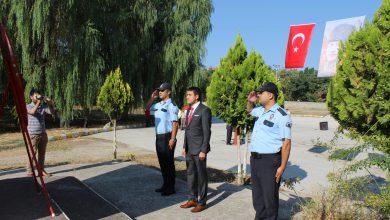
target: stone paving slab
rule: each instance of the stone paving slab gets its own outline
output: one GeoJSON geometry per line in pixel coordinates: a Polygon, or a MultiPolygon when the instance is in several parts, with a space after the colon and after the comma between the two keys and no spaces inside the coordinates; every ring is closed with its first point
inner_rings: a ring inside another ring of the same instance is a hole
{"type": "MultiPolygon", "coordinates": [[[[77,178],[90,187],[100,195],[113,204],[130,217],[137,219],[254,219],[254,211],[252,206],[251,191],[250,186],[238,186],[226,183],[215,183],[209,184],[209,208],[201,213],[194,214],[189,211],[178,206],[187,199],[187,190],[185,181],[177,179],[176,189],[177,193],[174,196],[164,197],[153,191],[161,185],[161,175],[159,171],[131,162],[105,162],[94,164],[66,165],[48,168],[49,172],[53,173],[55,177],[59,178],[67,176],[72,176],[77,178]]],[[[292,208],[299,198],[298,198],[288,191],[281,191],[280,196],[280,219],[289,219],[292,208]]],[[[14,171],[8,171],[0,173],[0,181],[7,179],[22,177],[24,174],[23,170],[18,170],[14,171]]],[[[106,216],[107,219],[115,219],[115,216],[106,216]]]]}

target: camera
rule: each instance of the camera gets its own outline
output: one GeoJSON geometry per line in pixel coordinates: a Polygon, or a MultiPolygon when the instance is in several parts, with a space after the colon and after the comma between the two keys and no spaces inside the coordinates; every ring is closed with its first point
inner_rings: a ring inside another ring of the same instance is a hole
{"type": "Polygon", "coordinates": [[[36,95],[36,99],[39,100],[44,100],[45,98],[45,96],[41,95],[36,95]]]}
{"type": "Polygon", "coordinates": [[[43,95],[37,95],[36,98],[37,100],[41,100],[42,101],[43,100],[45,102],[50,101],[50,98],[47,97],[43,95]]]}

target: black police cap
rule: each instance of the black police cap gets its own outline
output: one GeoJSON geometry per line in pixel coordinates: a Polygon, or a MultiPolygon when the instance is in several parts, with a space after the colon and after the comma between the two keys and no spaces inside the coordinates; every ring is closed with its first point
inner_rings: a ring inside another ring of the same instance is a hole
{"type": "Polygon", "coordinates": [[[254,91],[259,92],[261,93],[266,91],[271,93],[274,94],[276,100],[278,96],[278,89],[276,85],[277,84],[275,84],[271,82],[265,82],[264,84],[254,91]]]}
{"type": "Polygon", "coordinates": [[[157,89],[156,87],[156,90],[163,91],[169,89],[167,90],[171,90],[171,84],[166,82],[162,83],[157,89]]]}

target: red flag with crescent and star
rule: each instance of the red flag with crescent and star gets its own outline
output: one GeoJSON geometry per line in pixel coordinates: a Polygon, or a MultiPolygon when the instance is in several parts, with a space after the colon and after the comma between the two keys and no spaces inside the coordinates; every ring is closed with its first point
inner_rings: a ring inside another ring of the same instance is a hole
{"type": "Polygon", "coordinates": [[[285,68],[300,68],[304,67],[306,57],[311,38],[312,33],[315,26],[313,22],[312,24],[292,25],[290,27],[290,32],[287,45],[285,61],[285,68]]]}

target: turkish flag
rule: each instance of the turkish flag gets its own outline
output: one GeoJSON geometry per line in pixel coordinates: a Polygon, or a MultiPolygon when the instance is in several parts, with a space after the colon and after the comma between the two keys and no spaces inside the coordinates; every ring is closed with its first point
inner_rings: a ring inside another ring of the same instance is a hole
{"type": "Polygon", "coordinates": [[[290,26],[290,32],[287,45],[285,61],[285,68],[300,68],[304,67],[306,57],[308,48],[310,43],[312,32],[314,28],[315,24],[303,24],[301,25],[294,25],[290,26]]]}

